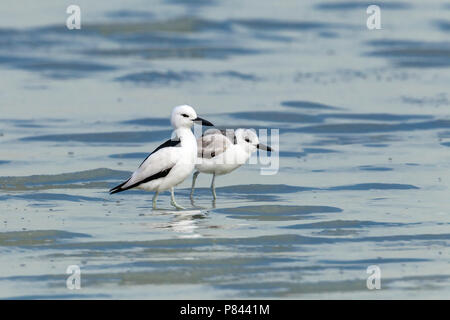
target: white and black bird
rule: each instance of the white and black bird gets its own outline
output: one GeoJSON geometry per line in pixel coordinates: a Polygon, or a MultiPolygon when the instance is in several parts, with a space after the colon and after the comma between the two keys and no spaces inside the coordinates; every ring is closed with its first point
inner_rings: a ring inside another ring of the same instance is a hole
{"type": "Polygon", "coordinates": [[[200,173],[213,174],[211,185],[212,194],[214,199],[216,199],[215,184],[215,176],[222,175],[230,173],[244,164],[257,149],[272,151],[271,147],[260,143],[257,135],[252,129],[241,129],[231,130],[208,129],[197,141],[198,158],[193,177],[190,197],[192,201],[196,179],[200,173]]]}
{"type": "Polygon", "coordinates": [[[195,111],[191,106],[186,105],[182,105],[174,108],[171,115],[171,123],[175,130],[172,139],[168,140],[157,148],[150,154],[146,158],[128,180],[115,187],[110,190],[110,194],[112,194],[135,188],[143,189],[149,191],[156,191],[153,200],[153,208],[156,208],[156,199],[160,191],[171,189],[171,204],[179,209],[184,209],[176,203],[174,195],[174,187],[184,181],[187,176],[193,171],[195,165],[197,154],[197,141],[191,129],[194,122],[198,122],[205,126],[214,126],[210,122],[198,117],[195,111]]]}

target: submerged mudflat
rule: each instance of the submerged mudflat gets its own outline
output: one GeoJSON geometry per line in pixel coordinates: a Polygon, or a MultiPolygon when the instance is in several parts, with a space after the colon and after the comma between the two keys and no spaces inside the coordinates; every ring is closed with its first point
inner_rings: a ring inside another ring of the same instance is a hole
{"type": "MultiPolygon", "coordinates": [[[[365,7],[361,3],[323,2],[315,4],[286,1],[278,7],[247,0],[237,12],[231,2],[169,1],[146,7],[137,2],[126,11],[120,1],[110,1],[107,7],[82,8],[89,12],[80,31],[66,31],[59,14],[49,9],[45,21],[31,17],[24,26],[10,19],[21,10],[15,5],[0,4],[6,18],[0,22],[0,256],[0,298],[177,298],[450,298],[450,227],[448,194],[450,177],[449,59],[450,55],[448,8],[439,1],[392,2],[382,7],[383,30],[369,31],[365,26],[365,7]],[[230,175],[216,178],[218,200],[213,204],[209,188],[211,176],[199,175],[194,206],[189,202],[189,179],[176,190],[177,202],[190,209],[178,212],[169,206],[169,193],[159,196],[157,210],[152,210],[151,193],[135,190],[110,196],[107,190],[129,175],[159,143],[171,136],[169,113],[173,105],[191,103],[204,117],[221,126],[279,130],[279,169],[276,175],[260,175],[260,165],[246,165],[230,175]],[[382,290],[367,290],[367,266],[380,266],[382,290]],[[68,290],[66,268],[77,264],[81,270],[81,290],[68,290]]],[[[51,7],[51,1],[42,1],[44,7],[51,7]]]]}

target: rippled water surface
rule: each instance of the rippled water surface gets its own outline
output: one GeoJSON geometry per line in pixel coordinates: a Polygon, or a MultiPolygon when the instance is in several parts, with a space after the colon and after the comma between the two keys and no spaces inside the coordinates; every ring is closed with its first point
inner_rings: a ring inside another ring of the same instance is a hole
{"type": "Polygon", "coordinates": [[[233,299],[254,298],[363,298],[450,298],[450,205],[449,200],[450,169],[450,90],[450,6],[443,1],[381,1],[382,30],[367,30],[365,1],[210,1],[137,1],[77,2],[82,11],[82,29],[70,31],[65,28],[66,4],[48,0],[27,3],[5,0],[0,3],[0,298],[152,298],[229,298],[233,299]],[[176,191],[177,202],[189,209],[178,212],[169,206],[169,193],[160,194],[157,210],[152,210],[151,193],[137,190],[111,195],[106,191],[128,176],[154,148],[172,134],[168,117],[173,106],[185,103],[193,105],[199,114],[219,126],[231,128],[279,129],[279,169],[276,175],[260,175],[260,165],[250,164],[216,180],[218,199],[213,203],[209,187],[211,176],[199,175],[194,206],[189,201],[190,177],[176,191]],[[373,264],[381,268],[381,290],[367,290],[367,267],[373,264]],[[81,266],[81,290],[66,289],[69,264],[81,266]]]}

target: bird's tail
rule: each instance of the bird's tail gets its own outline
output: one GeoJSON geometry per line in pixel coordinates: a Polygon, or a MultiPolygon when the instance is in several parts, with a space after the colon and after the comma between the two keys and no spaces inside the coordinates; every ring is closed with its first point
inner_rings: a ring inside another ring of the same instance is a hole
{"type": "Polygon", "coordinates": [[[127,188],[122,188],[129,180],[126,181],[120,184],[109,190],[109,193],[112,194],[120,192],[127,190],[127,188]]]}

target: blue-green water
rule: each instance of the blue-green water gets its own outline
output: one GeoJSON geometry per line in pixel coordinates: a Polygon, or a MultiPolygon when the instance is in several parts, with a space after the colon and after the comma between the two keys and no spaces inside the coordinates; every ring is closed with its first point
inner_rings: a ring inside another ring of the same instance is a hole
{"type": "Polygon", "coordinates": [[[450,298],[449,214],[450,152],[449,86],[450,82],[450,6],[442,1],[380,2],[382,30],[367,30],[367,3],[358,1],[281,1],[126,1],[77,1],[82,13],[82,29],[69,31],[65,26],[67,1],[5,1],[0,5],[0,298],[169,298],[182,299],[205,298],[317,298],[321,299],[346,298],[450,298]],[[189,210],[177,211],[170,207],[168,192],[160,196],[157,210],[152,210],[151,193],[131,191],[110,196],[106,191],[129,175],[158,144],[171,136],[168,117],[173,106],[186,103],[194,106],[200,115],[220,126],[280,129],[279,170],[275,175],[260,175],[260,165],[246,165],[229,175],[216,178],[218,199],[214,204],[208,188],[211,176],[199,175],[195,207],[189,201],[190,177],[176,191],[177,201],[189,210]],[[78,265],[81,269],[81,290],[66,289],[67,266],[78,265]],[[375,264],[381,269],[381,290],[367,290],[367,268],[375,264]]]}

